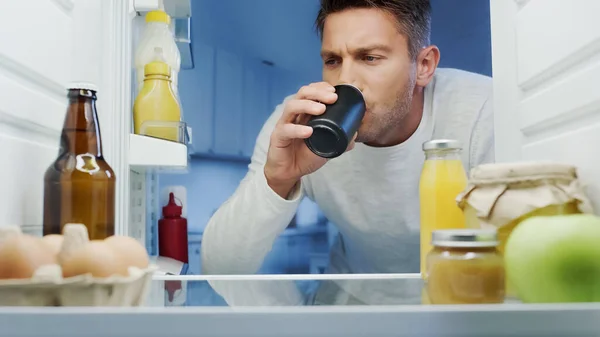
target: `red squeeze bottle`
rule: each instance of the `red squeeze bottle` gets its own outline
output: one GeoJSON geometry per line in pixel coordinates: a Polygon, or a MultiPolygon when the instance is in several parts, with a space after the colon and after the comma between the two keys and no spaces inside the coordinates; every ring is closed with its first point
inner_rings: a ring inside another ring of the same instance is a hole
{"type": "Polygon", "coordinates": [[[182,217],[181,216],[183,207],[176,204],[174,195],[171,191],[169,195],[169,201],[167,205],[162,208],[163,218],[158,221],[158,235],[159,255],[165,257],[169,257],[187,264],[188,262],[188,242],[187,219],[182,217]]]}

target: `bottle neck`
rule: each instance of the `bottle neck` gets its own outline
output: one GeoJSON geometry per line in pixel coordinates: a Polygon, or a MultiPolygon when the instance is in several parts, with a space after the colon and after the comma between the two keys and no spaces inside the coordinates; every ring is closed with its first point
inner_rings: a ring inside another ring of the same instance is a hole
{"type": "Polygon", "coordinates": [[[166,83],[172,82],[169,76],[157,74],[153,74],[151,75],[146,75],[144,81],[150,81],[157,82],[159,83],[163,81],[166,83]]]}
{"type": "Polygon", "coordinates": [[[461,150],[459,149],[439,149],[435,150],[429,150],[425,151],[425,154],[426,160],[461,160],[461,150]]]}
{"type": "Polygon", "coordinates": [[[144,82],[144,86],[146,89],[151,91],[156,90],[166,90],[172,93],[173,96],[175,96],[175,92],[173,91],[172,82],[169,76],[162,75],[156,74],[152,74],[154,75],[149,75],[145,76],[144,82]]]}
{"type": "Polygon", "coordinates": [[[98,157],[102,157],[102,143],[96,107],[96,96],[93,91],[87,90],[71,89],[68,94],[69,104],[64,122],[61,138],[61,152],[65,153],[82,154],[89,154],[98,157]]]}

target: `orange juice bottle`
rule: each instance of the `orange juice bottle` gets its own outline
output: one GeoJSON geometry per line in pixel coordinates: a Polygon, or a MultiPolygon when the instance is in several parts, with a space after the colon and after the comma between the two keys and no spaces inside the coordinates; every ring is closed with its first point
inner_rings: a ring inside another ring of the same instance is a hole
{"type": "Polygon", "coordinates": [[[421,175],[419,188],[420,198],[420,268],[422,277],[426,280],[425,269],[426,256],[432,247],[430,243],[433,231],[443,229],[466,228],[465,219],[462,211],[455,200],[458,194],[466,188],[467,182],[467,176],[460,158],[462,147],[460,141],[443,139],[427,141],[422,145],[426,157],[421,175]]]}

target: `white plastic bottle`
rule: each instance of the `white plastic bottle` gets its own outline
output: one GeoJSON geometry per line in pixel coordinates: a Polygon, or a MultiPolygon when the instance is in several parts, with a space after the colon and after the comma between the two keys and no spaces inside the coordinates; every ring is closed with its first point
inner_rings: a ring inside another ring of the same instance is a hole
{"type": "Polygon", "coordinates": [[[171,69],[171,78],[173,90],[178,101],[180,102],[178,92],[178,74],[180,70],[181,61],[181,57],[172,32],[169,27],[171,19],[169,15],[161,10],[156,10],[147,13],[145,20],[146,23],[137,48],[135,52],[134,61],[136,70],[137,84],[137,92],[139,92],[143,86],[144,76],[144,66],[148,63],[154,61],[157,55],[155,50],[162,50],[162,58],[168,64],[171,69]]]}

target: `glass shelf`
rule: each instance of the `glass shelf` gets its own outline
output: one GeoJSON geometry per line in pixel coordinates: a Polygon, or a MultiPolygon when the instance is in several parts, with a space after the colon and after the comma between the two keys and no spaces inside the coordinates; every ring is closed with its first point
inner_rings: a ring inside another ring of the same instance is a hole
{"type": "Polygon", "coordinates": [[[489,305],[424,305],[421,300],[422,283],[418,274],[371,274],[355,275],[312,274],[306,275],[198,276],[155,276],[149,302],[141,308],[111,308],[107,307],[85,308],[20,308],[14,307],[0,308],[0,335],[13,336],[49,336],[78,337],[83,335],[109,337],[134,336],[152,337],[175,336],[181,337],[204,336],[240,337],[245,336],[278,337],[362,337],[366,336],[437,337],[497,337],[502,336],[537,337],[597,337],[600,331],[600,303],[539,305],[512,303],[489,305]],[[328,297],[312,295],[318,287],[332,289],[336,296],[328,297]],[[169,289],[175,293],[174,301],[165,302],[169,289]],[[177,298],[184,298],[177,303],[177,298]]]}
{"type": "Polygon", "coordinates": [[[423,295],[423,283],[419,274],[308,274],[304,275],[261,275],[205,276],[155,276],[148,306],[301,306],[324,305],[419,305],[426,304],[423,295]]]}

